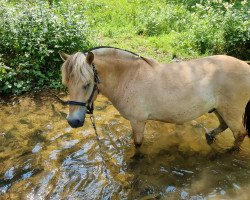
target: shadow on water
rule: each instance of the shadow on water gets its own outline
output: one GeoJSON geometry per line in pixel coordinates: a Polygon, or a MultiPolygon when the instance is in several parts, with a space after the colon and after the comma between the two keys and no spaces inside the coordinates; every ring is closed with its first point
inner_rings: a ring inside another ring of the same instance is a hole
{"type": "Polygon", "coordinates": [[[245,139],[241,152],[234,154],[225,153],[226,149],[232,145],[233,141],[232,132],[226,131],[220,135],[211,147],[206,144],[204,133],[204,128],[211,129],[219,124],[212,114],[203,116],[196,120],[181,126],[167,124],[156,122],[149,122],[147,126],[144,143],[141,149],[144,156],[138,160],[132,159],[135,152],[131,135],[131,130],[128,122],[120,116],[107,99],[101,96],[97,100],[95,113],[97,126],[102,148],[102,154],[96,141],[94,131],[88,118],[83,128],[77,129],[70,128],[65,119],[67,107],[61,105],[47,93],[34,97],[24,96],[13,100],[7,104],[1,103],[0,130],[0,199],[131,199],[238,199],[249,199],[250,177],[249,140],[245,139]],[[106,159],[104,166],[102,156],[106,159]]]}

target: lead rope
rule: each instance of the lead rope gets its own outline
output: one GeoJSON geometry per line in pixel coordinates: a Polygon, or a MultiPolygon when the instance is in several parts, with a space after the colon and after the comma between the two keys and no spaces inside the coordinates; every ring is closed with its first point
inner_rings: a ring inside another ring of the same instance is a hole
{"type": "MultiPolygon", "coordinates": [[[[105,179],[106,179],[108,188],[106,189],[108,189],[107,193],[108,195],[111,194],[111,193],[109,185],[111,186],[111,183],[107,168],[107,166],[104,158],[103,153],[101,146],[101,142],[97,132],[97,130],[95,122],[95,118],[93,114],[90,114],[90,119],[95,132],[96,139],[99,147],[100,154],[102,161],[102,163],[104,167],[105,179]]],[[[110,197],[107,199],[111,199],[110,197]]]]}

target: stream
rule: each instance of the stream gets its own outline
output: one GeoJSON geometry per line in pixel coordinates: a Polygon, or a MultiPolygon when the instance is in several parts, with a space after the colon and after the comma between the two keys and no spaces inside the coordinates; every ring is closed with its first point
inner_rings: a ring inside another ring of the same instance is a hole
{"type": "MultiPolygon", "coordinates": [[[[226,150],[232,146],[234,139],[231,131],[227,130],[219,135],[213,145],[209,146],[206,142],[205,135],[205,128],[209,130],[218,126],[218,121],[214,114],[207,114],[197,119],[183,125],[175,125],[151,121],[147,123],[144,141],[141,150],[144,156],[137,160],[132,158],[135,152],[130,125],[119,113],[106,98],[100,95],[95,102],[95,118],[101,145],[101,152],[96,139],[95,133],[88,116],[83,127],[73,130],[68,124],[65,118],[69,107],[61,105],[50,93],[43,92],[35,95],[27,95],[6,100],[0,98],[0,199],[30,199],[34,200],[47,199],[89,200],[96,199],[136,199],[140,200],[159,199],[179,199],[206,200],[233,199],[246,200],[250,199],[250,144],[249,139],[245,138],[241,151],[237,153],[227,153],[226,150]],[[106,162],[103,163],[102,156],[106,162]]],[[[67,99],[64,94],[59,94],[62,98],[67,99]]]]}

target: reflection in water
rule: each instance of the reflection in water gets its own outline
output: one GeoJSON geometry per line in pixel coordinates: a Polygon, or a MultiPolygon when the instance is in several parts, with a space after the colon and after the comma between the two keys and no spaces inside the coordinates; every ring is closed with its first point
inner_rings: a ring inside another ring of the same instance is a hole
{"type": "Polygon", "coordinates": [[[134,153],[133,143],[129,123],[119,115],[107,99],[101,96],[97,99],[95,113],[98,132],[101,140],[103,154],[107,169],[103,165],[99,147],[95,139],[95,135],[89,119],[86,120],[84,127],[77,129],[70,128],[65,119],[67,108],[56,102],[53,98],[45,94],[36,97],[22,97],[9,104],[1,104],[0,125],[0,199],[132,199],[249,199],[250,177],[249,140],[245,139],[241,152],[236,154],[223,153],[233,144],[233,137],[231,131],[226,131],[220,135],[211,147],[206,144],[204,133],[204,129],[211,129],[219,124],[214,115],[208,114],[184,125],[173,125],[156,122],[148,122],[144,143],[141,149],[144,154],[143,158],[136,160],[131,159],[134,153]],[[110,179],[106,179],[105,169],[110,179]]]}

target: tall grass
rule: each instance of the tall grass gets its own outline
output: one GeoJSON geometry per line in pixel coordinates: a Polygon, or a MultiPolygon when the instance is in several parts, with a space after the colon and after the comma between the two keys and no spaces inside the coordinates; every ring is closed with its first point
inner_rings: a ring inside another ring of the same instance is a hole
{"type": "MultiPolygon", "coordinates": [[[[130,38],[132,42],[135,38],[142,37],[146,40],[152,41],[151,45],[153,49],[164,51],[174,52],[183,57],[195,57],[200,55],[221,54],[229,54],[244,59],[248,59],[250,53],[249,49],[250,43],[250,3],[247,1],[236,1],[233,3],[228,3],[227,1],[217,0],[204,1],[198,0],[189,1],[183,0],[162,1],[162,0],[149,1],[143,0],[125,0],[117,1],[93,0],[86,3],[88,11],[91,10],[92,15],[88,15],[93,30],[106,38],[130,38]]],[[[107,40],[109,44],[113,41],[107,40]]]]}

